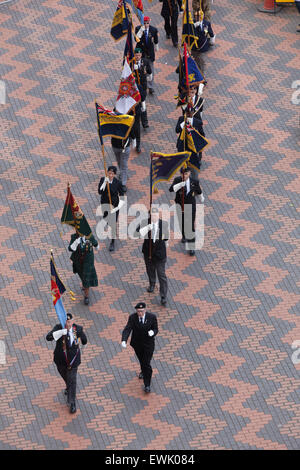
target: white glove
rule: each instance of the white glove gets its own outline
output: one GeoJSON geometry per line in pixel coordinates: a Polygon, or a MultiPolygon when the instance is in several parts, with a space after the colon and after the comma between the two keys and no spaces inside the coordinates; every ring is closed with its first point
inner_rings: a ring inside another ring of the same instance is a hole
{"type": "Polygon", "coordinates": [[[121,346],[123,347],[121,348],[126,348],[127,347],[126,342],[127,341],[122,341],[121,346]]]}
{"type": "Polygon", "coordinates": [[[216,36],[215,34],[214,36],[210,38],[210,45],[214,45],[215,44],[215,40],[216,36]]]}
{"type": "Polygon", "coordinates": [[[204,85],[203,83],[200,83],[198,89],[198,93],[201,95],[203,93],[204,85]]]}
{"type": "Polygon", "coordinates": [[[140,229],[140,234],[142,237],[146,237],[145,236],[150,230],[152,230],[153,226],[153,223],[149,224],[146,226],[140,229]]]}
{"type": "Polygon", "coordinates": [[[185,183],[187,182],[183,181],[179,183],[178,183],[173,186],[174,191],[176,192],[180,189],[184,187],[187,184],[185,183]]]}
{"type": "Polygon", "coordinates": [[[155,44],[155,48],[156,52],[159,51],[159,45],[157,44],[155,44]]]}
{"type": "Polygon", "coordinates": [[[146,81],[152,81],[153,76],[152,73],[148,75],[147,75],[146,79],[148,80],[146,81]]]}
{"type": "Polygon", "coordinates": [[[104,181],[100,188],[100,191],[104,191],[105,188],[107,183],[109,182],[109,178],[107,176],[106,178],[105,176],[104,181]]]}
{"type": "Polygon", "coordinates": [[[118,206],[113,209],[112,209],[110,213],[112,214],[116,212],[121,209],[121,208],[125,203],[125,201],[120,199],[119,202],[118,206]]]}
{"type": "Polygon", "coordinates": [[[138,65],[136,64],[134,64],[134,70],[138,70],[138,65]]]}
{"type": "Polygon", "coordinates": [[[200,196],[200,199],[201,203],[204,203],[205,198],[204,197],[203,192],[200,196]]]}
{"type": "Polygon", "coordinates": [[[185,125],[185,124],[184,120],[180,125],[181,129],[183,129],[185,125]]]}
{"type": "Polygon", "coordinates": [[[98,243],[99,244],[95,247],[98,252],[100,249],[100,244],[98,243]]]}
{"type": "Polygon", "coordinates": [[[54,332],[53,331],[53,336],[56,342],[60,337],[62,337],[63,335],[67,335],[67,329],[60,329],[62,330],[58,330],[54,332]]]}
{"type": "Polygon", "coordinates": [[[193,123],[193,118],[192,117],[188,117],[187,119],[188,125],[189,123],[192,127],[193,123]]]}
{"type": "Polygon", "coordinates": [[[70,246],[71,250],[75,252],[77,248],[80,243],[80,238],[77,238],[70,246]]]}
{"type": "Polygon", "coordinates": [[[153,330],[149,330],[148,332],[148,336],[152,337],[154,334],[153,330]]]}
{"type": "Polygon", "coordinates": [[[145,26],[143,25],[142,25],[136,35],[136,36],[139,40],[142,36],[145,30],[145,26]]]}
{"type": "Polygon", "coordinates": [[[133,139],[132,142],[133,149],[134,148],[136,147],[136,139],[133,139]]]}
{"type": "Polygon", "coordinates": [[[141,108],[142,112],[145,112],[146,110],[146,105],[145,101],[142,101],[141,104],[141,108]]]}
{"type": "Polygon", "coordinates": [[[194,27],[198,27],[201,23],[199,20],[198,22],[194,23],[194,27]]]}

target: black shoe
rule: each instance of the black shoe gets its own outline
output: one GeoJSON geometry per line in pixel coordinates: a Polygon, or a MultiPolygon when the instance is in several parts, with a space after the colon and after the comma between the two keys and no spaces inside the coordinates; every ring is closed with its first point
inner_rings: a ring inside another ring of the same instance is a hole
{"type": "Polygon", "coordinates": [[[185,237],[182,237],[181,242],[182,243],[186,243],[187,241],[185,237]]]}
{"type": "Polygon", "coordinates": [[[189,252],[190,256],[194,256],[195,254],[195,250],[189,250],[189,252]]]}
{"type": "Polygon", "coordinates": [[[127,192],[127,188],[126,185],[122,185],[122,190],[125,194],[127,192]]]}
{"type": "Polygon", "coordinates": [[[151,389],[150,390],[150,386],[145,386],[144,389],[145,393],[150,393],[151,389]]]}
{"type": "Polygon", "coordinates": [[[140,146],[138,146],[136,147],[136,151],[139,155],[141,153],[141,149],[140,146]]]}
{"type": "Polygon", "coordinates": [[[109,248],[110,253],[111,252],[115,250],[114,245],[114,240],[111,240],[111,242],[109,248]]]}
{"type": "Polygon", "coordinates": [[[151,293],[155,291],[154,290],[155,285],[151,285],[147,288],[147,292],[151,293]]]}
{"type": "Polygon", "coordinates": [[[74,403],[73,402],[70,406],[70,413],[74,414],[75,412],[76,414],[76,404],[74,403]]]}
{"type": "Polygon", "coordinates": [[[89,297],[85,297],[84,300],[84,304],[87,305],[89,304],[89,297]]]}
{"type": "Polygon", "coordinates": [[[170,37],[170,34],[166,34],[166,39],[170,39],[171,35],[170,37]]]}
{"type": "Polygon", "coordinates": [[[150,94],[154,94],[154,89],[153,88],[149,88],[149,92],[150,94]]]}
{"type": "Polygon", "coordinates": [[[173,45],[176,49],[178,47],[178,43],[173,43],[173,45]]]}
{"type": "Polygon", "coordinates": [[[66,397],[68,393],[67,389],[66,388],[64,391],[65,392],[63,392],[66,397]]]}
{"type": "Polygon", "coordinates": [[[167,301],[165,297],[161,297],[161,305],[165,306],[166,305],[167,301]]]}
{"type": "Polygon", "coordinates": [[[143,125],[144,130],[145,129],[149,128],[148,122],[147,124],[143,125]]]}
{"type": "Polygon", "coordinates": [[[138,376],[139,379],[143,379],[143,374],[141,371],[138,376]]]}

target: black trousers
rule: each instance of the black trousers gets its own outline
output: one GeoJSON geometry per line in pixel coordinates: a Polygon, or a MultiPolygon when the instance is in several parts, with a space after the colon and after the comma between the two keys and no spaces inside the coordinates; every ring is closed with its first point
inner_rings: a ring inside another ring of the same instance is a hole
{"type": "Polygon", "coordinates": [[[166,298],[168,289],[167,277],[165,271],[166,259],[162,260],[156,260],[155,258],[149,259],[149,257],[144,255],[144,259],[147,273],[149,280],[149,285],[154,286],[156,282],[156,278],[158,277],[160,288],[160,296],[166,298]]]}
{"type": "Polygon", "coordinates": [[[137,358],[138,358],[143,376],[144,386],[146,387],[150,386],[152,375],[152,368],[150,363],[153,355],[154,349],[145,349],[145,348],[141,346],[142,347],[136,347],[134,348],[137,358]]]}
{"type": "Polygon", "coordinates": [[[188,242],[195,242],[195,228],[196,208],[196,204],[190,204],[192,205],[184,204],[184,212],[182,212],[181,204],[176,204],[176,210],[180,228],[182,235],[188,242]]]}
{"type": "Polygon", "coordinates": [[[164,17],[165,24],[164,25],[165,31],[168,36],[170,35],[172,40],[173,45],[174,44],[178,44],[178,34],[177,27],[178,15],[171,15],[173,16],[164,17]]]}
{"type": "Polygon", "coordinates": [[[76,397],[77,374],[77,367],[71,368],[70,370],[64,365],[57,365],[57,369],[59,373],[63,379],[66,385],[67,391],[67,400],[69,404],[74,403],[75,403],[76,397]]]}
{"type": "Polygon", "coordinates": [[[147,109],[146,111],[142,111],[141,114],[141,121],[144,128],[147,124],[148,125],[147,109]]]}
{"type": "Polygon", "coordinates": [[[136,146],[139,147],[140,145],[141,139],[140,135],[141,137],[140,127],[141,115],[142,114],[138,113],[135,115],[135,119],[132,130],[134,135],[134,137],[136,140],[136,146]]]}

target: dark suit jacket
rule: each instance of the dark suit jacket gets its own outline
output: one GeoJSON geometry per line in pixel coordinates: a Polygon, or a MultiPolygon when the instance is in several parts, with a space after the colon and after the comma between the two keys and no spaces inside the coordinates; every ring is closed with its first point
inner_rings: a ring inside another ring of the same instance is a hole
{"type": "MultiPolygon", "coordinates": [[[[142,56],[147,58],[151,60],[153,63],[155,60],[155,52],[154,45],[159,43],[158,42],[158,32],[157,28],[154,27],[150,25],[149,26],[148,41],[146,41],[145,31],[136,45],[136,47],[140,47],[142,50],[142,56]]],[[[137,26],[135,29],[135,33],[136,35],[141,26],[137,26]]]]}
{"type": "MultiPolygon", "coordinates": [[[[184,190],[184,204],[191,204],[195,205],[196,203],[195,196],[202,194],[202,191],[199,184],[199,181],[190,178],[190,190],[188,194],[186,194],[186,186],[185,186],[178,191],[176,192],[175,201],[177,204],[181,204],[182,200],[182,190],[184,190]]],[[[174,191],[173,187],[178,183],[182,182],[182,178],[183,177],[179,176],[174,179],[174,180],[170,188],[169,189],[170,193],[174,191]]]]}
{"type": "Polygon", "coordinates": [[[143,348],[151,352],[154,350],[155,343],[154,339],[158,332],[158,327],[156,315],[146,311],[145,318],[145,323],[143,324],[139,322],[139,318],[136,312],[129,316],[127,324],[124,329],[122,333],[122,341],[127,341],[132,332],[130,344],[135,350],[135,348],[139,349],[143,348]],[[154,336],[150,337],[148,334],[148,330],[153,330],[154,336]]]}
{"type": "Polygon", "coordinates": [[[101,204],[109,204],[109,198],[108,194],[107,185],[110,184],[110,191],[112,203],[113,207],[117,207],[119,203],[119,196],[123,196],[124,194],[120,180],[114,177],[112,183],[107,183],[104,190],[100,190],[101,187],[104,181],[104,177],[101,177],[100,181],[98,185],[98,192],[101,196],[101,204]]]}
{"type": "MultiPolygon", "coordinates": [[[[151,75],[152,71],[150,65],[149,60],[145,58],[142,58],[140,62],[141,62],[139,67],[138,70],[133,69],[133,71],[135,78],[137,84],[141,86],[143,90],[147,93],[147,75],[151,75]]],[[[142,100],[143,102],[146,96],[142,100]]]]}
{"type": "Polygon", "coordinates": [[[210,45],[210,43],[208,39],[208,37],[213,37],[214,35],[210,22],[206,20],[203,20],[202,27],[202,28],[199,26],[195,27],[195,34],[197,35],[198,39],[197,44],[198,42],[198,46],[197,50],[200,50],[201,52],[205,52],[209,49],[210,45]],[[205,30],[207,30],[207,33],[205,33],[205,30]]]}
{"type": "MultiPolygon", "coordinates": [[[[166,247],[166,242],[169,238],[169,228],[167,222],[163,221],[159,219],[158,233],[158,237],[154,243],[151,237],[151,249],[152,259],[160,260],[161,261],[165,260],[167,256],[166,247]]],[[[142,249],[144,256],[149,256],[150,232],[145,236],[145,237],[142,249]]],[[[137,227],[136,232],[139,233],[140,229],[144,227],[150,223],[150,219],[141,222],[140,226],[137,227]]]]}
{"type": "MultiPolygon", "coordinates": [[[[81,362],[81,355],[79,346],[75,344],[75,340],[70,348],[66,340],[67,345],[66,352],[69,363],[70,363],[76,355],[73,365],[72,363],[72,368],[78,367],[81,362]]],[[[65,355],[63,349],[63,336],[56,341],[56,346],[54,352],[54,361],[56,365],[67,365],[65,355]]],[[[72,327],[76,329],[77,338],[80,338],[83,345],[87,344],[87,337],[83,331],[83,327],[79,325],[73,324],[72,327]]],[[[58,324],[47,334],[46,339],[48,341],[54,341],[53,332],[63,329],[62,328],[61,324],[58,324]]]]}

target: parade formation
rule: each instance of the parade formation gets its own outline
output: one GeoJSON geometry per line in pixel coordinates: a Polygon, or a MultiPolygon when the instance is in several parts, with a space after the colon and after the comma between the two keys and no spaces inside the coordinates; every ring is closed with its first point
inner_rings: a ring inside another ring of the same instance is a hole
{"type": "MultiPolygon", "coordinates": [[[[148,293],[153,293],[158,278],[161,306],[167,306],[168,281],[166,274],[167,246],[170,235],[170,228],[167,221],[162,220],[160,212],[153,204],[152,194],[156,191],[158,182],[170,181],[176,172],[180,170],[180,176],[175,177],[168,191],[175,192],[176,212],[181,235],[181,240],[190,256],[195,256],[196,224],[196,196],[204,203],[204,197],[199,181],[202,153],[209,143],[205,136],[203,128],[203,91],[207,82],[203,76],[204,63],[203,54],[215,40],[210,20],[205,19],[201,1],[193,3],[193,15],[189,12],[189,0],[159,0],[163,2],[161,13],[165,21],[166,39],[172,38],[173,45],[179,51],[178,84],[177,106],[182,112],[176,125],[178,153],[170,154],[151,152],[149,156],[150,194],[148,218],[136,226],[135,236],[144,239],[142,250],[147,275],[149,280],[148,293]],[[178,22],[179,12],[183,12],[182,27],[182,39],[178,45],[178,22]]],[[[124,198],[127,191],[128,167],[131,146],[137,153],[141,153],[141,123],[145,132],[151,125],[148,119],[146,97],[155,93],[155,53],[159,48],[159,30],[151,24],[151,17],[144,15],[142,1],[119,0],[112,23],[111,34],[115,41],[125,39],[122,76],[117,99],[112,112],[96,101],[96,112],[99,140],[102,150],[104,173],[99,182],[98,189],[103,216],[110,231],[109,252],[115,251],[118,234],[118,223],[119,213],[125,202],[124,198]],[[110,137],[113,151],[118,166],[110,165],[107,169],[104,142],[106,137],[110,137]],[[133,28],[133,12],[141,24],[133,28]]],[[[60,223],[71,225],[75,230],[71,237],[68,249],[72,252],[71,259],[74,271],[81,279],[85,305],[90,304],[89,289],[99,285],[94,263],[94,248],[99,249],[99,245],[68,184],[67,195],[60,223]]],[[[77,327],[70,322],[72,315],[65,312],[61,297],[65,289],[56,269],[52,253],[51,262],[51,278],[54,303],[61,325],[57,325],[47,336],[47,340],[61,341],[60,347],[56,345],[54,360],[66,384],[66,393],[71,414],[76,412],[76,373],[70,376],[70,370],[77,369],[78,361],[73,359],[74,351],[80,347],[79,342],[68,339],[77,327]],[[58,361],[58,349],[63,350],[60,361],[66,361],[66,371],[58,361]]],[[[154,350],[154,337],[158,332],[157,319],[155,315],[147,311],[145,302],[140,302],[135,306],[136,312],[130,316],[122,335],[122,347],[125,348],[128,337],[132,333],[131,343],[141,366],[139,377],[144,379],[144,392],[149,394],[152,371],[150,363],[154,350]]],[[[209,16],[209,2],[205,0],[204,5],[207,17],[209,16]]],[[[84,335],[83,345],[88,341],[84,335]]],[[[104,238],[97,233],[100,240],[104,238]]]]}

